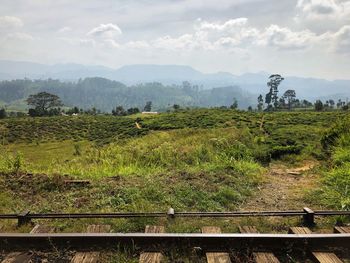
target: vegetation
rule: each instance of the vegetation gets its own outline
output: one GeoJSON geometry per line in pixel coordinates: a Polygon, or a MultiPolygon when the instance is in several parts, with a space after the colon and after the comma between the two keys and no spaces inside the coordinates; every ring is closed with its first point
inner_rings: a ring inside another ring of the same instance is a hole
{"type": "Polygon", "coordinates": [[[350,183],[350,121],[349,116],[339,121],[322,137],[322,142],[324,149],[329,156],[330,154],[330,161],[324,171],[324,176],[321,187],[316,193],[323,204],[329,207],[334,208],[348,210],[350,209],[350,191],[349,187],[350,183]]]}
{"type": "MultiPolygon", "coordinates": [[[[68,140],[70,132],[62,133],[66,137],[63,141],[55,142],[63,130],[63,122],[66,128],[76,125],[72,130],[92,129],[88,134],[94,131],[93,125],[107,127],[108,122],[121,124],[120,128],[128,131],[128,123],[133,123],[134,119],[127,117],[98,116],[86,118],[65,117],[37,118],[32,122],[41,127],[45,123],[48,127],[39,141],[30,144],[19,141],[2,146],[1,151],[5,153],[0,159],[0,189],[4,203],[0,212],[11,212],[26,208],[36,212],[64,211],[165,211],[171,206],[178,210],[200,210],[211,211],[236,209],[252,192],[262,180],[261,176],[265,169],[254,158],[254,135],[246,128],[239,128],[229,125],[212,124],[211,127],[195,128],[191,127],[159,130],[151,130],[150,127],[156,127],[154,122],[173,114],[165,114],[160,116],[148,117],[141,120],[142,129],[132,128],[140,134],[121,136],[104,146],[97,145],[93,142],[81,141],[73,143],[68,140]],[[92,182],[92,187],[74,188],[65,186],[63,181],[68,178],[89,178],[92,182]],[[61,128],[50,133],[51,122],[61,123],[61,128]],[[81,122],[90,125],[80,127],[81,122]],[[141,137],[144,128],[147,134],[141,137]],[[38,197],[44,193],[45,199],[38,197]],[[65,123],[68,118],[71,122],[65,123]]],[[[141,220],[113,224],[117,231],[141,231],[145,223],[141,220]]],[[[24,125],[30,125],[26,117],[21,119],[11,120],[5,120],[12,125],[10,129],[24,125]]],[[[196,113],[199,123],[200,116],[211,111],[203,110],[198,112],[179,112],[180,115],[190,116],[196,113]]],[[[235,111],[218,111],[214,114],[225,119],[221,114],[240,114],[235,111]]],[[[65,230],[73,225],[69,222],[64,225],[65,230]]],[[[22,127],[22,137],[27,129],[22,127]]]]}
{"type": "Polygon", "coordinates": [[[287,101],[288,109],[291,110],[293,102],[294,102],[296,97],[296,93],[295,90],[288,90],[284,93],[283,98],[284,99],[288,100],[287,101]]]}
{"type": "Polygon", "coordinates": [[[0,122],[0,137],[2,142],[5,143],[22,142],[33,143],[45,141],[66,140],[76,140],[74,141],[86,140],[93,141],[102,144],[109,142],[113,140],[126,138],[141,135],[146,133],[148,129],[137,129],[135,125],[135,120],[130,118],[117,118],[110,116],[96,116],[83,115],[79,116],[62,116],[35,118],[23,117],[25,118],[9,118],[0,122]]]}
{"type": "Polygon", "coordinates": [[[324,106],[322,102],[323,101],[317,100],[315,104],[315,110],[318,111],[322,111],[324,108],[324,106]]]}
{"type": "Polygon", "coordinates": [[[279,104],[278,99],[278,87],[284,79],[281,75],[277,74],[274,74],[269,77],[269,81],[267,84],[268,88],[269,86],[269,91],[266,95],[265,98],[265,102],[268,106],[268,110],[273,109],[271,108],[277,109],[279,104]]]}
{"type": "Polygon", "coordinates": [[[7,117],[7,114],[5,109],[0,109],[0,119],[3,119],[7,117]]]}
{"type": "Polygon", "coordinates": [[[149,112],[151,112],[152,108],[152,101],[147,101],[145,106],[144,107],[144,111],[149,112]]]}
{"type": "Polygon", "coordinates": [[[209,90],[201,90],[198,86],[185,82],[181,85],[164,85],[160,83],[147,83],[131,86],[127,86],[122,83],[102,78],[87,78],[76,82],[62,82],[58,80],[32,80],[26,79],[22,80],[0,81],[0,101],[14,110],[18,110],[27,111],[27,106],[25,100],[31,95],[41,92],[45,92],[59,96],[63,104],[69,107],[77,107],[85,110],[94,108],[99,109],[104,112],[110,112],[117,106],[121,106],[125,109],[134,108],[144,109],[147,102],[152,102],[151,109],[159,111],[169,109],[170,105],[177,104],[186,107],[214,107],[223,105],[229,107],[232,103],[233,98],[237,98],[242,108],[248,107],[252,102],[249,96],[236,86],[229,86],[219,87],[209,90]]]}
{"type": "MultiPolygon", "coordinates": [[[[63,106],[63,105],[59,97],[56,95],[45,92],[39,92],[39,93],[32,95],[29,96],[27,100],[26,100],[28,105],[32,107],[34,107],[29,110],[29,115],[33,117],[36,116],[40,116],[55,115],[53,114],[49,114],[51,113],[53,109],[63,106]]],[[[55,111],[59,113],[59,110],[55,111]]]]}
{"type": "MultiPolygon", "coordinates": [[[[25,209],[35,212],[100,212],[123,211],[166,211],[170,206],[179,211],[223,211],[240,209],[266,180],[265,175],[269,170],[269,164],[283,163],[290,166],[309,160],[327,163],[327,159],[331,159],[330,168],[324,168],[324,180],[317,186],[318,200],[313,200],[316,205],[348,209],[349,196],[346,186],[349,182],[348,152],[349,130],[344,120],[346,112],[246,112],[228,109],[205,109],[185,110],[174,106],[174,111],[155,115],[106,116],[98,115],[7,118],[0,121],[1,148],[0,165],[0,213],[18,212],[25,209]],[[65,179],[90,179],[91,186],[72,186],[64,184],[65,179]],[[336,127],[327,131],[330,123],[338,123],[336,127]]],[[[160,223],[153,219],[105,220],[116,231],[142,231],[145,224],[160,223]]],[[[197,220],[184,222],[179,219],[166,223],[169,231],[197,231],[201,224],[213,224],[210,220],[205,221],[197,220]]],[[[84,224],[90,224],[90,219],[78,224],[73,221],[62,221],[52,222],[62,231],[83,231],[84,224]]],[[[216,220],[215,225],[226,227],[234,231],[235,224],[228,224],[223,220],[216,220]]],[[[265,222],[257,221],[259,227],[271,227],[265,222]]],[[[15,226],[10,224],[4,226],[11,230],[15,226]]]]}

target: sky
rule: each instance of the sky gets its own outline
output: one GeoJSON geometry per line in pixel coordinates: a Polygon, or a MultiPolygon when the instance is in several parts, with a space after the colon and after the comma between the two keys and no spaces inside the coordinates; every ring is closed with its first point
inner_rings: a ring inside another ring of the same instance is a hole
{"type": "Polygon", "coordinates": [[[223,71],[235,74],[264,71],[289,75],[325,78],[326,79],[350,79],[350,0],[167,0],[6,0],[0,0],[0,60],[30,61],[47,64],[66,63],[76,63],[90,65],[102,65],[114,68],[132,64],[165,64],[188,65],[206,73],[223,71]]]}

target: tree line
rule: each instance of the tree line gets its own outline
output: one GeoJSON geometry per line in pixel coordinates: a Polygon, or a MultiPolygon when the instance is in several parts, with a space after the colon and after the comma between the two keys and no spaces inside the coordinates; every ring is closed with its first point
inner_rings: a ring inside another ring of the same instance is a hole
{"type": "Polygon", "coordinates": [[[348,110],[350,105],[350,103],[346,102],[341,99],[340,98],[336,104],[333,99],[328,100],[324,103],[320,100],[318,100],[314,103],[304,99],[298,99],[295,90],[290,89],[284,92],[284,93],[280,98],[278,88],[284,79],[280,74],[274,74],[269,77],[268,83],[267,81],[268,92],[265,96],[265,100],[262,94],[259,95],[257,99],[257,111],[273,111],[284,110],[286,109],[291,110],[294,108],[304,108],[308,109],[313,108],[317,111],[330,110],[337,108],[337,109],[348,110]]]}
{"type": "Polygon", "coordinates": [[[66,106],[74,107],[75,106],[85,109],[97,108],[104,112],[109,112],[117,106],[115,105],[121,105],[126,109],[137,107],[142,110],[147,101],[152,101],[154,110],[163,111],[175,104],[185,107],[214,107],[223,105],[230,106],[234,96],[240,103],[240,107],[244,108],[254,103],[255,98],[244,92],[237,86],[227,86],[206,90],[197,85],[192,84],[187,81],[177,85],[166,85],[155,82],[129,86],[123,84],[123,83],[102,78],[87,78],[74,82],[65,82],[50,79],[46,80],[22,80],[0,81],[0,102],[7,105],[22,103],[22,108],[26,107],[24,103],[29,95],[41,92],[46,92],[57,95],[66,106]]]}
{"type": "MultiPolygon", "coordinates": [[[[261,93],[258,97],[257,111],[268,111],[289,110],[302,108],[309,109],[313,108],[317,111],[330,110],[337,108],[338,109],[348,110],[350,105],[346,102],[340,99],[336,102],[330,99],[325,102],[319,100],[313,103],[306,100],[298,99],[295,90],[290,89],[284,92],[282,96],[279,96],[279,87],[284,79],[280,74],[274,74],[269,77],[267,84],[268,91],[264,98],[261,93]]],[[[71,115],[76,114],[84,114],[95,115],[107,112],[103,109],[98,109],[93,106],[85,109],[79,105],[71,107],[70,109],[63,108],[63,99],[57,94],[33,88],[40,91],[36,93],[28,95],[26,102],[29,107],[28,115],[33,117],[46,116],[53,116],[63,114],[71,115]]],[[[231,87],[217,88],[201,91],[198,86],[193,86],[188,82],[184,81],[181,87],[173,88],[191,95],[191,98],[195,98],[199,103],[208,107],[214,107],[238,109],[238,101],[243,104],[245,99],[231,87]],[[215,96],[218,101],[222,101],[227,105],[218,106],[216,102],[212,104],[205,99],[215,96]],[[198,94],[205,94],[205,97],[198,94]]],[[[150,96],[146,96],[141,100],[144,101],[143,106],[133,106],[127,107],[128,103],[120,103],[120,101],[126,102],[130,94],[124,94],[125,97],[115,99],[111,114],[115,116],[123,116],[135,114],[144,111],[151,111],[153,107],[153,100],[147,100],[150,96]]],[[[50,88],[62,92],[60,89],[66,90],[65,85],[71,86],[73,83],[62,83],[58,81],[51,80],[45,81],[18,80],[8,83],[26,84],[36,85],[44,83],[49,84],[55,84],[50,88]]],[[[99,78],[80,80],[77,85],[84,83],[83,87],[89,90],[89,83],[95,87],[95,81],[108,84],[110,89],[116,89],[115,85],[123,85],[123,84],[99,78]]],[[[179,102],[177,103],[176,97],[172,97],[173,104],[168,103],[166,107],[163,107],[163,111],[170,110],[171,108],[175,111],[179,111],[181,107],[179,102]]],[[[143,84],[139,87],[146,86],[148,90],[154,91],[153,88],[162,90],[164,86],[158,82],[151,84],[143,84]]],[[[3,107],[0,111],[0,118],[5,118],[8,114],[3,107]]],[[[4,93],[10,96],[19,96],[16,92],[12,93],[4,93]]],[[[249,106],[247,111],[254,111],[253,107],[249,106]]],[[[182,107],[189,108],[191,104],[182,107]]],[[[17,115],[24,116],[23,112],[17,115]]],[[[0,83],[0,92],[1,90],[1,81],[0,83]]],[[[142,87],[140,92],[142,95],[142,87]]],[[[102,87],[106,88],[106,85],[102,87]]]]}

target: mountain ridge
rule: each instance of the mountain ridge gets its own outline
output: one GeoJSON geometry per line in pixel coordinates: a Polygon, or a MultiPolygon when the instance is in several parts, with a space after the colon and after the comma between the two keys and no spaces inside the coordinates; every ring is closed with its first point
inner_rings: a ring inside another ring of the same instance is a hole
{"type": "MultiPolygon", "coordinates": [[[[185,81],[189,81],[192,85],[197,85],[202,89],[211,89],[219,87],[232,86],[238,86],[244,91],[254,94],[254,95],[267,93],[267,89],[266,82],[270,74],[266,72],[250,73],[248,72],[241,75],[234,75],[228,72],[204,73],[187,65],[168,65],[146,64],[135,64],[123,66],[117,69],[96,65],[84,65],[73,63],[59,64],[49,65],[31,62],[21,61],[0,60],[0,80],[6,80],[26,78],[33,79],[58,79],[62,81],[78,81],[76,80],[92,77],[100,77],[109,79],[119,81],[127,85],[134,85],[151,82],[159,82],[165,85],[178,85],[185,81]]],[[[280,89],[282,93],[288,89],[292,89],[296,90],[298,96],[310,100],[314,100],[326,97],[331,97],[336,100],[342,96],[350,96],[350,80],[329,80],[316,78],[289,76],[285,76],[285,81],[282,82],[280,89]]]]}

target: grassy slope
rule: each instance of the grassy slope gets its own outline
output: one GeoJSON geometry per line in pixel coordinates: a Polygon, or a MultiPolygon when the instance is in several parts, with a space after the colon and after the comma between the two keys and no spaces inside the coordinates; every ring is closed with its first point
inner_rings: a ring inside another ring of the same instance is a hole
{"type": "MultiPolygon", "coordinates": [[[[7,173],[0,176],[1,212],[15,212],[28,208],[35,212],[57,211],[165,211],[170,205],[178,210],[233,210],[242,204],[263,180],[261,176],[265,169],[258,161],[267,159],[272,154],[277,152],[283,160],[292,163],[302,159],[322,157],[320,140],[324,132],[342,113],[278,113],[266,114],[244,113],[228,110],[217,110],[213,109],[164,114],[136,120],[144,127],[140,130],[135,127],[135,118],[119,118],[104,116],[71,118],[67,117],[5,120],[1,122],[5,142],[14,141],[0,149],[5,152],[0,158],[0,170],[7,173]],[[75,177],[92,179],[92,185],[88,187],[64,187],[62,173],[75,177]],[[293,147],[299,148],[301,152],[285,155],[293,147]],[[22,172],[39,173],[30,177],[22,172]],[[10,152],[22,151],[22,157],[10,152]],[[99,142],[114,141],[103,146],[99,142]],[[37,135],[35,140],[31,139],[33,134],[37,135]],[[18,175],[13,171],[19,169],[18,175]]],[[[140,231],[146,222],[141,220],[111,222],[115,230],[140,231]]],[[[176,224],[169,227],[175,230],[192,231],[198,228],[202,221],[187,223],[185,228],[179,219],[176,224]]],[[[57,223],[64,230],[80,227],[71,222],[57,223]]],[[[214,222],[227,228],[225,221],[214,222]]]]}
{"type": "Polygon", "coordinates": [[[348,210],[350,209],[350,135],[350,118],[348,117],[335,123],[331,129],[325,134],[322,140],[324,148],[328,153],[328,161],[325,165],[323,171],[323,178],[322,183],[319,189],[310,195],[310,199],[315,202],[319,202],[328,207],[332,208],[348,210]],[[317,196],[317,200],[315,200],[315,196],[317,196]]]}

